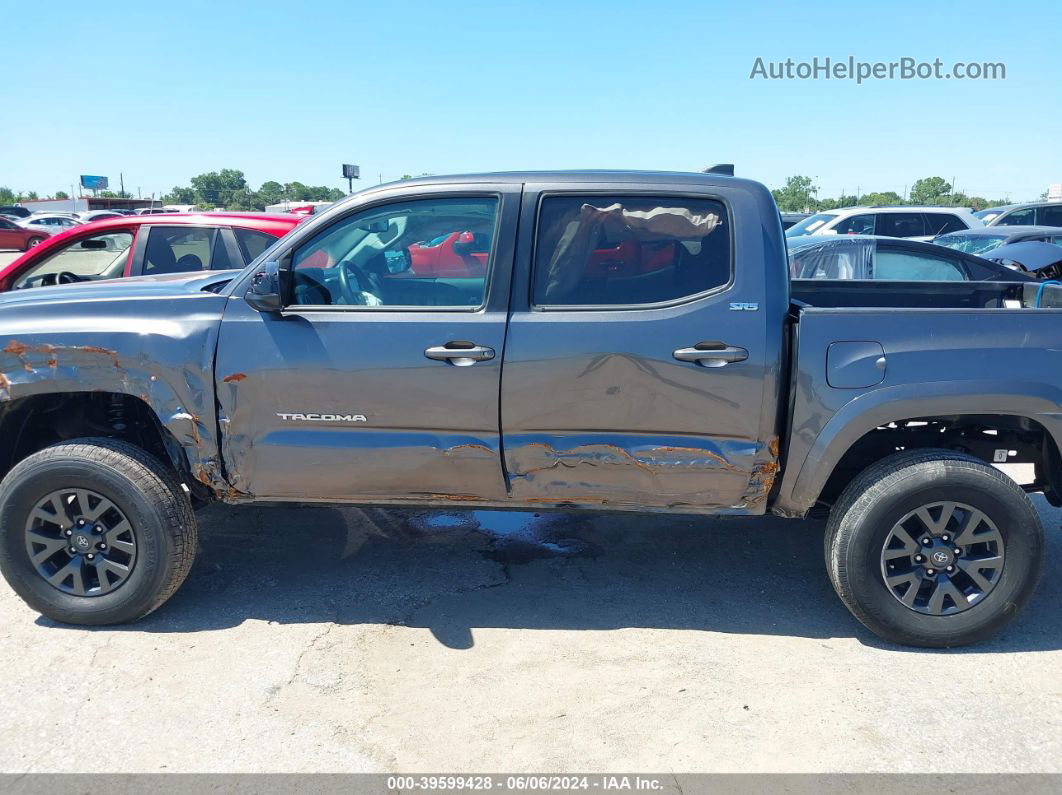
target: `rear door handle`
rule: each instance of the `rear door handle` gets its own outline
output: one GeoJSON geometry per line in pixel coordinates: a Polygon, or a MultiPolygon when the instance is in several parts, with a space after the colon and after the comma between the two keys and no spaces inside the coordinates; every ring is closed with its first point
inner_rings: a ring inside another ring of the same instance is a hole
{"type": "Polygon", "coordinates": [[[673,353],[673,357],[677,360],[696,363],[701,366],[710,367],[721,367],[727,364],[746,360],[749,352],[743,348],[727,345],[723,342],[713,341],[698,342],[694,347],[676,349],[673,353]]]}
{"type": "Polygon", "coordinates": [[[471,342],[461,341],[451,341],[442,346],[428,347],[423,354],[430,359],[444,361],[455,366],[469,366],[478,362],[492,360],[495,356],[495,350],[489,347],[477,345],[471,342]]]}

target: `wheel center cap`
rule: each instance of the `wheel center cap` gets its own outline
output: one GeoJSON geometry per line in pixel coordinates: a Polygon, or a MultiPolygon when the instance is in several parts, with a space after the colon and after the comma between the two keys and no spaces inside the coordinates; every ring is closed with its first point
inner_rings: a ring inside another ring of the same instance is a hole
{"type": "Polygon", "coordinates": [[[938,549],[929,554],[929,559],[933,565],[939,568],[943,568],[953,563],[953,554],[950,550],[942,549],[938,549]]]}
{"type": "Polygon", "coordinates": [[[93,540],[91,536],[81,533],[79,533],[74,535],[71,539],[72,546],[80,552],[87,552],[91,550],[93,546],[93,540]]]}

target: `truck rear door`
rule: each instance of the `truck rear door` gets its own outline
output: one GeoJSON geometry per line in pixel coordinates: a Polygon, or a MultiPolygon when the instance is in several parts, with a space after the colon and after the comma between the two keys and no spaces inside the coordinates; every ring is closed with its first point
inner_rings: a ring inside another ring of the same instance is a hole
{"type": "Polygon", "coordinates": [[[504,459],[513,499],[532,503],[656,507],[680,510],[762,513],[775,471],[778,384],[786,287],[778,287],[771,307],[765,303],[765,267],[785,271],[777,212],[752,191],[667,184],[558,184],[525,184],[501,398],[504,459]],[[748,226],[735,229],[740,212],[748,226]]]}
{"type": "Polygon", "coordinates": [[[282,312],[258,312],[247,304],[240,286],[231,298],[221,326],[215,374],[223,433],[223,456],[230,480],[239,490],[259,497],[375,501],[459,498],[506,499],[500,454],[498,399],[520,185],[468,185],[431,185],[388,191],[349,212],[296,231],[288,248],[278,252],[289,287],[282,312]],[[443,278],[417,273],[409,250],[455,234],[479,237],[487,248],[486,267],[467,277],[443,278]]]}

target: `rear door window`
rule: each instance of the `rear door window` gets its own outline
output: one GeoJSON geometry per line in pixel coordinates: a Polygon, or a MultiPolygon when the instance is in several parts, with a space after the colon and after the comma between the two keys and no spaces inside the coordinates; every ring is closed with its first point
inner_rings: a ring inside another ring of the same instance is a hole
{"type": "Polygon", "coordinates": [[[875,216],[872,214],[863,214],[849,217],[838,222],[832,229],[839,235],[855,235],[874,234],[875,224],[875,216]]]}
{"type": "Polygon", "coordinates": [[[1032,225],[1036,223],[1035,218],[1035,208],[1027,208],[1014,211],[1004,216],[995,222],[995,225],[1032,225]]]}
{"type": "Polygon", "coordinates": [[[959,264],[944,257],[895,249],[879,245],[873,264],[873,279],[878,280],[901,281],[962,281],[968,278],[966,273],[959,264]]]}
{"type": "Polygon", "coordinates": [[[211,267],[216,228],[187,226],[173,227],[154,226],[150,229],[145,249],[142,271],[144,275],[151,275],[197,271],[211,267]]]}
{"type": "Polygon", "coordinates": [[[899,213],[890,212],[879,214],[876,227],[878,235],[906,238],[911,237],[923,236],[931,233],[926,231],[922,213],[899,213]]]}
{"type": "Polygon", "coordinates": [[[966,229],[966,225],[958,216],[948,213],[923,213],[924,217],[926,232],[924,234],[933,236],[966,229]]]}
{"type": "Polygon", "coordinates": [[[632,196],[555,196],[542,199],[537,225],[532,292],[533,304],[548,307],[586,307],[646,305],[685,299],[729,284],[732,272],[730,230],[726,208],[721,202],[709,199],[632,196]]]}
{"type": "Polygon", "coordinates": [[[278,238],[258,230],[242,229],[233,229],[245,262],[249,263],[254,260],[275,242],[278,238]]]}
{"type": "Polygon", "coordinates": [[[1057,206],[1043,207],[1039,208],[1040,216],[1039,224],[1049,226],[1055,226],[1062,227],[1062,202],[1057,206]]]}
{"type": "Polygon", "coordinates": [[[803,279],[822,279],[837,280],[866,279],[871,278],[871,265],[874,249],[874,242],[870,240],[840,240],[830,239],[817,246],[808,246],[797,249],[790,254],[790,270],[792,278],[803,279]]]}

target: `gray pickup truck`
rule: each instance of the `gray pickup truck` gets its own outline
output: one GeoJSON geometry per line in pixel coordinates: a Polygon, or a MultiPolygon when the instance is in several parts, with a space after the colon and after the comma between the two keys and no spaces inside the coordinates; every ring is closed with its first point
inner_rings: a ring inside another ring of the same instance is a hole
{"type": "Polygon", "coordinates": [[[1006,282],[790,282],[779,213],[761,184],[714,174],[576,172],[494,174],[409,180],[357,193],[282,238],[243,272],[200,273],[23,290],[0,297],[0,567],[11,586],[34,609],[60,622],[103,624],[139,619],[177,590],[192,565],[196,547],[195,507],[215,500],[452,506],[798,517],[829,509],[824,552],[829,575],[844,604],[871,630],[898,643],[947,647],[985,639],[1029,600],[1042,569],[1043,529],[1025,492],[1042,491],[1051,504],[1062,505],[1062,328],[1056,287],[1006,282]],[[992,464],[1033,463],[1033,481],[1020,486],[992,464]]]}

